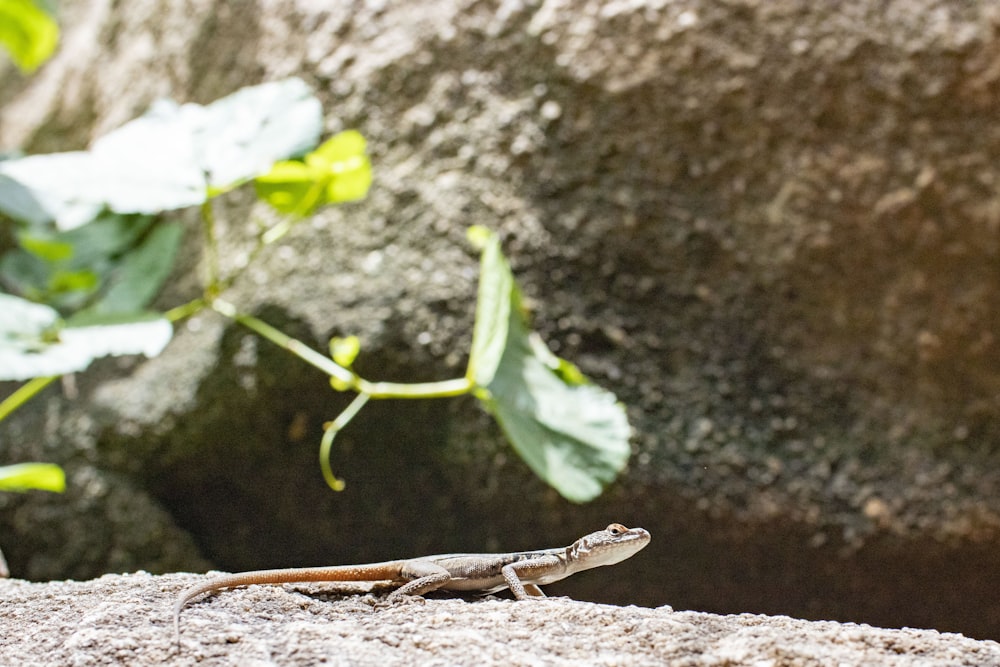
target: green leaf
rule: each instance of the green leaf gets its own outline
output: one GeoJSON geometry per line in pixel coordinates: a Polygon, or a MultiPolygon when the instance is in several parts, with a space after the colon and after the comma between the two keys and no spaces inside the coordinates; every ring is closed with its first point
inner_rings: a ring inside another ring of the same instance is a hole
{"type": "Polygon", "coordinates": [[[372,181],[371,163],[366,153],[366,140],[357,130],[348,130],[331,137],[305,158],[306,164],[317,170],[328,183],[326,189],[326,203],[340,203],[362,199],[366,196],[372,181]]]}
{"type": "Polygon", "coordinates": [[[322,106],[310,87],[299,78],[291,78],[242,89],[205,107],[187,104],[180,111],[190,113],[193,141],[199,167],[207,174],[209,185],[222,187],[250,179],[267,172],[275,161],[303,154],[314,147],[319,140],[323,122],[322,106]]]}
{"type": "MultiPolygon", "coordinates": [[[[151,226],[152,218],[105,213],[92,222],[69,231],[44,235],[36,232],[17,234],[21,248],[6,253],[0,261],[0,276],[8,286],[20,294],[62,310],[75,310],[85,305],[99,289],[104,288],[110,276],[112,288],[116,271],[120,273],[130,264],[144,257],[148,260],[131,275],[138,278],[132,287],[145,292],[156,293],[158,273],[152,267],[169,263],[173,256],[166,247],[156,248],[142,257],[132,257],[133,252],[142,255],[143,245],[134,246],[151,226]],[[150,258],[148,254],[164,254],[150,258]]],[[[145,243],[165,235],[179,234],[154,229],[145,243]]],[[[144,304],[133,307],[118,307],[119,311],[136,312],[144,308],[144,304]]]]}
{"type": "Polygon", "coordinates": [[[27,347],[42,339],[47,331],[56,326],[59,321],[59,315],[53,308],[8,295],[0,293],[0,351],[6,346],[10,347],[19,345],[27,347]]]}
{"type": "Polygon", "coordinates": [[[65,241],[25,233],[17,235],[19,244],[26,251],[45,261],[52,262],[68,260],[73,256],[73,245],[65,241]]]}
{"type": "Polygon", "coordinates": [[[467,376],[477,384],[476,396],[495,417],[517,452],[533,471],[571,502],[587,502],[599,495],[603,487],[616,477],[628,461],[630,428],[625,410],[612,393],[589,383],[575,366],[553,354],[530,329],[520,306],[520,294],[495,235],[478,227],[469,234],[482,248],[482,271],[472,351],[467,376]]]}
{"type": "MultiPolygon", "coordinates": [[[[335,337],[330,340],[329,346],[331,357],[333,361],[344,368],[350,368],[360,352],[360,339],[356,336],[352,335],[345,337],[335,337]]],[[[329,381],[332,388],[337,391],[347,391],[352,385],[336,376],[331,376],[329,381]]]]}
{"type": "Polygon", "coordinates": [[[15,63],[24,73],[32,72],[52,55],[58,42],[59,34],[58,25],[49,15],[30,0],[0,0],[0,43],[7,49],[15,63]]]}
{"type": "Polygon", "coordinates": [[[146,216],[105,213],[96,219],[83,226],[58,234],[55,238],[69,244],[73,247],[72,265],[76,267],[87,267],[96,268],[103,263],[107,262],[114,256],[129,251],[152,224],[153,218],[146,216]]]}
{"type": "Polygon", "coordinates": [[[484,227],[474,226],[469,229],[468,237],[481,252],[481,267],[472,344],[466,377],[478,386],[485,387],[492,381],[506,346],[511,308],[511,297],[514,286],[513,276],[500,248],[500,243],[496,236],[484,227]]]}
{"type": "Polygon", "coordinates": [[[257,178],[255,183],[258,197],[283,213],[299,216],[308,215],[320,205],[358,200],[366,196],[372,180],[372,174],[370,160],[365,153],[366,141],[358,131],[350,130],[335,135],[304,157],[304,162],[284,161],[274,164],[269,172],[257,178]]]}
{"type": "Polygon", "coordinates": [[[305,157],[306,163],[328,171],[339,172],[348,171],[357,167],[359,159],[364,158],[367,146],[367,142],[362,134],[356,130],[346,130],[335,135],[324,142],[305,157]]]}
{"type": "MultiPolygon", "coordinates": [[[[131,324],[157,324],[163,319],[159,313],[150,311],[144,312],[121,313],[113,312],[103,313],[88,309],[80,311],[65,319],[60,330],[60,335],[68,331],[72,333],[87,328],[106,327],[131,324]]],[[[131,352],[125,352],[122,354],[131,354],[131,352]]]]}
{"type": "Polygon", "coordinates": [[[564,382],[569,385],[579,385],[588,384],[588,380],[576,365],[552,353],[538,334],[533,332],[529,336],[529,343],[535,356],[564,382]]]}
{"type": "Polygon", "coordinates": [[[7,286],[12,290],[36,300],[44,300],[52,269],[51,265],[32,254],[21,250],[15,249],[4,254],[0,259],[0,277],[7,286]]]}
{"type": "Polygon", "coordinates": [[[281,161],[275,163],[269,172],[255,179],[255,188],[259,199],[266,202],[281,213],[301,216],[308,215],[320,204],[323,193],[323,185],[317,182],[318,176],[313,168],[301,162],[291,161],[281,161]]]}
{"type": "Polygon", "coordinates": [[[5,198],[0,198],[0,211],[14,218],[40,225],[54,220],[59,229],[72,229],[93,220],[105,205],[105,182],[116,178],[114,173],[101,174],[102,169],[96,158],[85,152],[67,152],[47,155],[30,156],[0,162],[0,175],[16,182],[29,196],[20,196],[18,202],[29,201],[35,206],[10,206],[5,198]]]}
{"type": "Polygon", "coordinates": [[[59,269],[52,274],[48,285],[48,291],[57,294],[67,292],[81,292],[88,293],[93,290],[98,286],[99,280],[97,274],[89,270],[63,270],[59,269]]]}
{"type": "Polygon", "coordinates": [[[153,299],[168,276],[173,266],[175,257],[183,235],[183,228],[180,223],[161,223],[155,226],[148,236],[138,247],[124,255],[120,267],[103,296],[92,308],[96,313],[134,313],[142,311],[153,299]]]}
{"type": "Polygon", "coordinates": [[[0,178],[0,195],[7,189],[15,196],[11,205],[0,196],[0,211],[36,224],[54,220],[59,229],[72,229],[93,220],[104,207],[120,213],[155,213],[202,204],[211,193],[266,172],[275,161],[301,154],[317,143],[322,123],[322,108],[306,84],[298,79],[288,79],[243,89],[208,106],[161,101],[154,104],[148,113],[95,141],[90,150],[24,157],[0,162],[0,176],[17,182],[20,190],[0,178]]]}
{"type": "Polygon", "coordinates": [[[13,219],[23,221],[35,225],[42,225],[50,219],[49,215],[35,197],[31,189],[5,174],[0,173],[0,211],[13,219]]]}
{"type": "Polygon", "coordinates": [[[370,161],[366,157],[356,161],[355,165],[350,169],[338,173],[334,173],[326,189],[326,202],[331,203],[342,203],[360,200],[366,197],[372,182],[372,171],[370,161]]]}
{"type": "Polygon", "coordinates": [[[329,345],[332,359],[337,364],[345,368],[350,368],[360,351],[360,341],[357,336],[352,335],[345,337],[336,337],[332,338],[329,345]]]}
{"type": "Polygon", "coordinates": [[[600,494],[603,486],[611,482],[624,467],[628,459],[630,429],[623,406],[617,402],[613,394],[593,385],[568,385],[534,355],[526,330],[517,313],[512,313],[508,345],[493,382],[477,395],[487,408],[494,415],[515,449],[533,471],[570,501],[581,503],[591,500],[600,494]]]}
{"type": "Polygon", "coordinates": [[[41,463],[25,463],[0,467],[0,491],[25,491],[31,489],[36,489],[62,493],[65,489],[65,475],[62,469],[55,464],[41,463]]]}
{"type": "Polygon", "coordinates": [[[24,380],[29,378],[58,375],[83,370],[96,358],[140,353],[150,358],[160,353],[172,336],[172,327],[166,319],[156,314],[132,314],[101,317],[92,313],[74,318],[72,326],[64,326],[53,308],[0,293],[0,380],[24,380]]]}

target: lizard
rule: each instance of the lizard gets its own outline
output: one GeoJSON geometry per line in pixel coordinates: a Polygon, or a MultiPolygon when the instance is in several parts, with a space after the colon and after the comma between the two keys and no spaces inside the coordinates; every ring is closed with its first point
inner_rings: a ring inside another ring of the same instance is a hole
{"type": "Polygon", "coordinates": [[[173,609],[174,634],[178,645],[180,641],[180,612],[191,600],[202,594],[246,585],[315,582],[392,582],[400,586],[389,595],[389,601],[408,595],[419,596],[435,590],[472,591],[487,594],[509,588],[516,600],[546,597],[539,586],[559,581],[581,571],[618,563],[629,558],[645,547],[650,542],[650,534],[642,528],[629,528],[613,522],[606,529],[585,535],[566,547],[506,553],[444,554],[367,564],[261,570],[223,575],[194,585],[184,590],[177,596],[173,609]]]}

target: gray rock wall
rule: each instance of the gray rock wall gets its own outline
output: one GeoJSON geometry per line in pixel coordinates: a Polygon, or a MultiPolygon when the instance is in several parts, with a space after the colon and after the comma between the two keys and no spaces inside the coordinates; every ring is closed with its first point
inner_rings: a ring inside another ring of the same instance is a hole
{"type": "MultiPolygon", "coordinates": [[[[469,223],[498,228],[546,339],[629,405],[637,450],[627,475],[600,502],[570,507],[531,477],[470,400],[374,405],[337,441],[335,465],[349,489],[336,496],[323,487],[314,458],[320,426],[344,404],[317,374],[239,328],[207,314],[185,324],[162,358],[101,365],[77,379],[78,399],[54,389],[0,427],[5,457],[65,462],[73,489],[64,498],[0,496],[0,538],[16,575],[45,578],[143,567],[159,571],[204,566],[175,522],[193,534],[204,555],[228,569],[356,561],[423,552],[552,546],[616,519],[654,532],[650,570],[639,581],[591,596],[721,611],[764,611],[949,629],[1000,637],[1000,605],[982,593],[983,577],[997,577],[999,364],[996,330],[1000,131],[994,117],[1000,74],[1000,15],[989,3],[854,0],[831,7],[803,1],[346,3],[336,8],[292,2],[149,2],[63,2],[64,49],[31,80],[0,71],[0,150],[46,151],[76,148],[143,111],[157,95],[206,103],[247,84],[295,74],[314,84],[327,109],[329,130],[357,127],[369,138],[377,177],[368,201],[319,214],[236,285],[228,298],[322,349],[332,334],[357,333],[364,339],[359,369],[369,377],[417,381],[459,375],[469,341],[477,263],[462,239],[469,223]],[[108,494],[138,497],[125,521],[108,494]],[[113,538],[127,545],[108,557],[113,538]]],[[[221,209],[228,263],[236,263],[252,234],[247,198],[237,195],[221,209]]],[[[198,228],[192,216],[188,254],[160,305],[171,306],[197,294],[198,228]]]]}

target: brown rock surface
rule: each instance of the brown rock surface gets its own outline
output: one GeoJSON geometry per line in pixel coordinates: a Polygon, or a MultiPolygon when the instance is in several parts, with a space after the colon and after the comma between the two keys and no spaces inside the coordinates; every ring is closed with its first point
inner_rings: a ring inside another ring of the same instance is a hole
{"type": "Polygon", "coordinates": [[[94,581],[35,584],[16,580],[0,581],[0,595],[6,601],[0,616],[0,663],[29,666],[81,664],[174,665],[383,665],[406,664],[491,665],[671,665],[684,666],[787,665],[982,666],[1000,664],[1000,644],[926,630],[888,630],[867,626],[750,615],[725,616],[660,608],[618,607],[557,598],[538,601],[437,599],[374,608],[370,596],[331,597],[318,585],[277,587],[259,586],[225,592],[189,607],[182,616],[182,639],[179,651],[174,643],[170,616],[174,594],[195,580],[186,574],[157,577],[143,574],[108,575],[94,581]]]}

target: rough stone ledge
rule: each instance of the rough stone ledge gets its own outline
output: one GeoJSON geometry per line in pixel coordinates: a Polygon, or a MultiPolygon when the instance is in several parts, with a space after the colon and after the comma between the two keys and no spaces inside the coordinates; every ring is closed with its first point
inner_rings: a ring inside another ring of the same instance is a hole
{"type": "Polygon", "coordinates": [[[490,598],[482,600],[438,599],[377,607],[371,595],[331,596],[322,585],[254,586],[198,599],[182,614],[182,644],[179,650],[173,643],[170,614],[175,594],[199,578],[184,574],[156,576],[142,572],[128,575],[107,575],[95,580],[34,583],[21,580],[0,580],[0,665],[44,665],[123,664],[134,665],[316,665],[466,664],[541,665],[768,665],[1000,665],[1000,644],[932,630],[874,628],[870,626],[744,614],[728,616],[661,608],[618,607],[558,598],[526,603],[490,598]]]}

